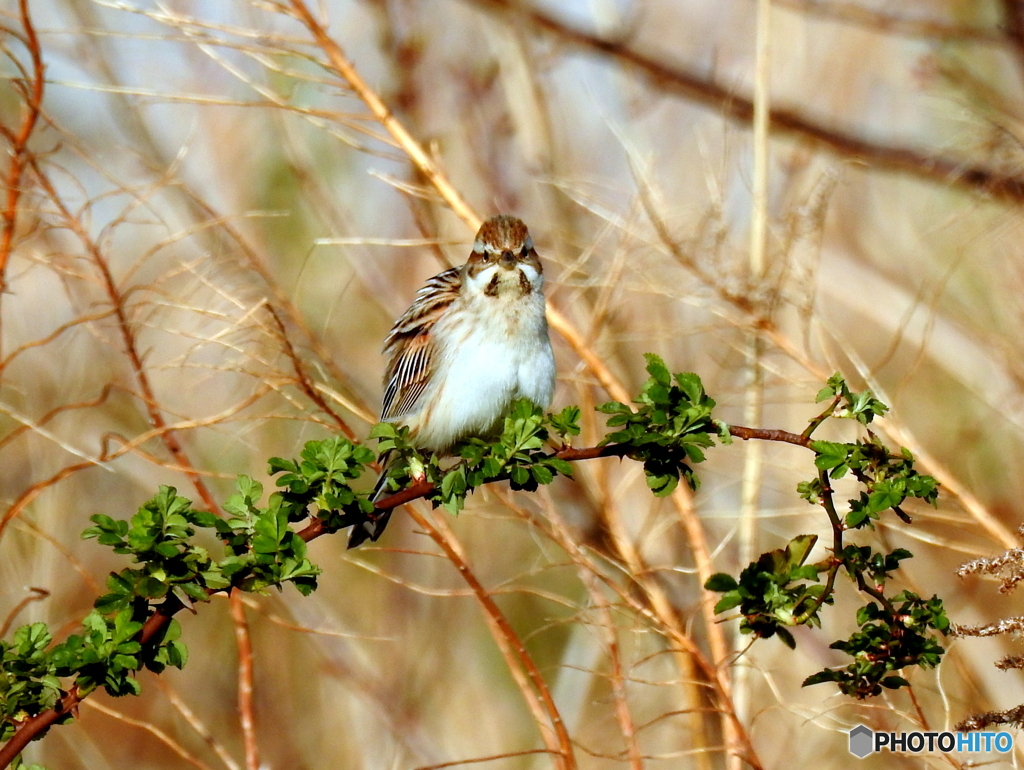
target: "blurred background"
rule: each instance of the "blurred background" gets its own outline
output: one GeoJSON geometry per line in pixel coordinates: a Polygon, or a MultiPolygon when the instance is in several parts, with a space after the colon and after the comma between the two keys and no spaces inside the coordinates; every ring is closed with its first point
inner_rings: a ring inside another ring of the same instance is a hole
{"type": "MultiPolygon", "coordinates": [[[[554,407],[581,404],[586,447],[605,431],[592,406],[636,392],[645,379],[643,352],[660,354],[673,371],[697,371],[726,422],[801,431],[820,410],[813,397],[834,370],[893,406],[878,430],[909,449],[944,486],[938,509],[912,508],[913,526],[891,519],[854,540],[914,552],[897,584],[944,600],[955,623],[981,623],[1021,612],[993,580],[955,576],[960,563],[1015,547],[1022,508],[1024,258],[1024,4],[1017,0],[522,0],[2,1],[5,212],[15,214],[0,300],[0,621],[6,629],[45,620],[59,639],[74,631],[123,559],[79,536],[95,512],[126,519],[164,483],[203,507],[219,507],[242,472],[266,481],[266,460],[338,431],[363,441],[380,408],[383,337],[426,278],[467,258],[478,217],[506,211],[526,220],[545,265],[559,378],[554,407]],[[40,66],[46,74],[38,120],[31,106],[40,66]]],[[[913,688],[855,703],[828,685],[800,688],[806,675],[847,661],[827,645],[853,632],[853,611],[865,601],[845,582],[821,629],[797,629],[795,653],[773,638],[749,646],[734,621],[716,622],[701,583],[803,533],[823,535],[811,559],[825,558],[829,521],[794,492],[814,472],[810,454],[794,446],[735,444],[710,451],[698,493],[653,499],[635,462],[592,460],[535,495],[483,488],[457,518],[419,506],[452,550],[447,554],[400,510],[379,543],[347,552],[343,536],[317,539],[309,554],[323,569],[319,592],[305,600],[293,589],[245,599],[233,616],[224,597],[180,617],[191,656],[185,670],[141,675],[141,698],[89,697],[73,725],[54,729],[24,756],[52,768],[632,768],[847,767],[847,730],[859,723],[883,730],[946,729],[973,712],[1014,707],[1024,699],[1019,677],[992,664],[1017,648],[1005,638],[956,640],[939,670],[909,673],[913,688]],[[543,688],[501,646],[521,641],[543,688]],[[461,577],[450,553],[470,564],[477,591],[461,577]],[[546,753],[568,735],[574,760],[546,753]],[[514,636],[480,608],[490,597],[514,636]],[[238,705],[250,682],[252,707],[238,705]]],[[[1020,754],[869,758],[863,766],[960,766],[968,759],[1017,764],[1020,754]]],[[[852,427],[823,433],[851,441],[852,427]]]]}

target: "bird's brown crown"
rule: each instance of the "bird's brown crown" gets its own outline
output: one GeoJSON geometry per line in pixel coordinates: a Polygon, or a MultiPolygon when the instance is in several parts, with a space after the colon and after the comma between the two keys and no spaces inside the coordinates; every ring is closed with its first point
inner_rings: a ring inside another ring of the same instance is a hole
{"type": "Polygon", "coordinates": [[[481,254],[486,251],[499,254],[504,251],[519,252],[525,247],[528,252],[532,247],[532,242],[526,225],[519,219],[513,216],[503,214],[493,217],[482,224],[477,234],[473,248],[474,252],[481,254]]]}

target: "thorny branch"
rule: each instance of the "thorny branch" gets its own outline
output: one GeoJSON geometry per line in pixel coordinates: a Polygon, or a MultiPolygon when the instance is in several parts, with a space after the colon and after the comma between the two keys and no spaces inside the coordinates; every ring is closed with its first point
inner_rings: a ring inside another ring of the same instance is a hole
{"type": "Polygon", "coordinates": [[[844,528],[840,517],[834,505],[833,492],[827,472],[819,470],[819,479],[822,491],[820,501],[828,516],[833,534],[832,554],[827,572],[825,589],[815,602],[796,619],[798,623],[804,622],[815,614],[821,608],[832,593],[839,570],[842,565],[839,555],[843,549],[844,528]]]}

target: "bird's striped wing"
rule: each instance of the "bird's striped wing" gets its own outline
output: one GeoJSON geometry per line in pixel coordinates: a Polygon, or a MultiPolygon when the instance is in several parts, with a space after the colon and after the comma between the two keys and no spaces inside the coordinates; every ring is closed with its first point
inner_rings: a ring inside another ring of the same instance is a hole
{"type": "Polygon", "coordinates": [[[427,284],[418,291],[412,305],[398,320],[385,340],[384,352],[389,360],[384,379],[385,388],[381,419],[388,420],[400,418],[415,411],[426,388],[437,362],[438,349],[433,336],[433,328],[439,319],[457,297],[462,283],[459,268],[451,268],[428,280],[427,284]]]}

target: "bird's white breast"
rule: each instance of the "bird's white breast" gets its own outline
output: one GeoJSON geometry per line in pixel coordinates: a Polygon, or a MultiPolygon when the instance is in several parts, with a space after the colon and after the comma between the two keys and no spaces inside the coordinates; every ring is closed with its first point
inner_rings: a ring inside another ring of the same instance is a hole
{"type": "Polygon", "coordinates": [[[465,437],[491,434],[500,427],[500,422],[514,400],[524,397],[545,408],[550,405],[554,387],[555,365],[548,334],[540,275],[528,275],[535,287],[528,295],[510,291],[487,297],[479,292],[468,292],[460,297],[438,325],[435,338],[446,340],[435,373],[436,384],[427,396],[426,413],[417,430],[417,444],[426,450],[441,451],[465,437]]]}

